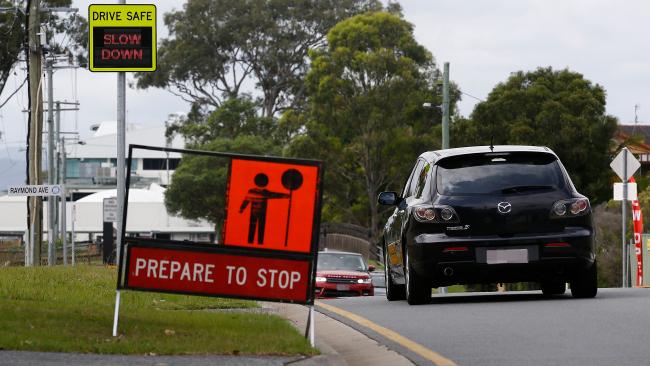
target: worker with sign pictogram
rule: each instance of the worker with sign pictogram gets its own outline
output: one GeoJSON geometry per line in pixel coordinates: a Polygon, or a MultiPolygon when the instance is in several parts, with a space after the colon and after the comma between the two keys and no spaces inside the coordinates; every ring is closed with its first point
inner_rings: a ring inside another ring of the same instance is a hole
{"type": "Polygon", "coordinates": [[[288,194],[270,191],[265,188],[268,184],[268,177],[265,173],[260,173],[255,176],[254,180],[256,187],[249,190],[238,212],[242,214],[250,202],[251,203],[248,236],[248,243],[254,243],[255,229],[258,228],[257,243],[261,245],[264,240],[264,233],[266,221],[267,207],[268,207],[267,200],[275,198],[289,198],[288,194]]]}
{"type": "Polygon", "coordinates": [[[225,245],[249,246],[255,243],[261,248],[302,252],[309,252],[311,247],[318,175],[317,167],[273,162],[232,159],[227,196],[227,212],[223,236],[225,245]]]}

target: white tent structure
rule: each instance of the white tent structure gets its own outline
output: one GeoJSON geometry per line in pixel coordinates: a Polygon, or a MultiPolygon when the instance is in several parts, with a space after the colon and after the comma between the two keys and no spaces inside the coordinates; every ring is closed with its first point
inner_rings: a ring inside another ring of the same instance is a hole
{"type": "MultiPolygon", "coordinates": [[[[188,220],[175,216],[170,215],[167,211],[164,204],[164,188],[156,184],[152,184],[148,189],[129,189],[127,220],[125,225],[127,234],[132,233],[145,234],[170,233],[173,240],[206,240],[210,233],[214,233],[214,226],[205,221],[188,220]]],[[[102,232],[103,198],[117,197],[117,193],[115,189],[98,192],[80,199],[74,203],[75,209],[75,232],[102,232]]]]}
{"type": "MultiPolygon", "coordinates": [[[[168,214],[164,204],[164,188],[156,184],[152,184],[148,189],[129,189],[129,195],[126,228],[127,234],[139,234],[147,236],[154,236],[162,234],[169,234],[169,239],[176,240],[207,241],[214,232],[214,226],[206,221],[188,220],[168,214]]],[[[67,231],[71,232],[73,224],[75,233],[103,233],[103,204],[104,198],[117,197],[116,189],[111,189],[98,192],[87,196],[67,205],[67,231]]],[[[19,197],[1,196],[0,201],[0,235],[19,234],[26,232],[26,197],[19,197]]],[[[47,222],[47,210],[44,210],[44,217],[43,222],[47,222]]]]}

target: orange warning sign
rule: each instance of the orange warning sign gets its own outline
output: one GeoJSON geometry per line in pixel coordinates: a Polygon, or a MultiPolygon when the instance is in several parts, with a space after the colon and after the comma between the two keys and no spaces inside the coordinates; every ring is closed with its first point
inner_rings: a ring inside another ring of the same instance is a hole
{"type": "Polygon", "coordinates": [[[227,210],[223,234],[223,243],[227,245],[310,253],[312,244],[312,234],[318,189],[318,166],[237,159],[232,158],[227,195],[227,210]]]}

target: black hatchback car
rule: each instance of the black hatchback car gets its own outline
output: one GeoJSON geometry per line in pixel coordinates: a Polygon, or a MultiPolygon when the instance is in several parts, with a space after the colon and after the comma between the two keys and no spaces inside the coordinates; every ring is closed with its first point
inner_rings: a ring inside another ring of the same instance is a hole
{"type": "Polygon", "coordinates": [[[582,298],[593,297],[597,294],[597,275],[590,201],[577,192],[566,171],[555,153],[546,147],[520,146],[485,146],[449,149],[424,153],[418,158],[402,193],[382,191],[378,198],[380,204],[397,206],[385,225],[382,239],[385,256],[386,293],[388,300],[406,299],[410,305],[430,302],[431,287],[476,283],[539,282],[545,295],[564,294],[568,281],[573,296],[582,298]]]}

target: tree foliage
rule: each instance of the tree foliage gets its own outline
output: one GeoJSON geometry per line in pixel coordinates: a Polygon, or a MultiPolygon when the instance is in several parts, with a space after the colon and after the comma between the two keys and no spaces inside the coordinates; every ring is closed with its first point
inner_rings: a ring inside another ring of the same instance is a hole
{"type": "Polygon", "coordinates": [[[615,118],[605,113],[606,95],[605,91],[599,84],[595,85],[578,73],[567,70],[554,70],[550,68],[539,68],[534,71],[513,73],[506,81],[497,85],[490,93],[486,101],[477,104],[469,120],[464,120],[454,124],[452,132],[452,142],[454,146],[487,145],[492,141],[496,144],[515,144],[548,146],[558,154],[579,191],[586,195],[596,202],[606,200],[610,194],[610,146],[617,122],[615,118]]]}
{"type": "MultiPolygon", "coordinates": [[[[76,15],[42,12],[41,21],[46,28],[48,43],[48,53],[53,54],[67,54],[71,60],[76,59],[81,65],[86,63],[85,51],[87,47],[87,21],[83,17],[76,15]]],[[[21,52],[26,46],[26,11],[27,1],[18,1],[0,0],[0,7],[14,7],[13,11],[0,12],[0,95],[3,90],[7,79],[21,52]]],[[[71,6],[71,0],[43,0],[40,8],[57,7],[67,7],[71,6]]]]}
{"type": "MultiPolygon", "coordinates": [[[[25,21],[24,14],[21,9],[15,7],[15,11],[0,12],[0,95],[4,87],[5,83],[20,53],[24,39],[24,28],[25,21]]],[[[9,0],[0,0],[0,7],[7,7],[13,5],[9,0]]]]}
{"type": "MultiPolygon", "coordinates": [[[[242,153],[261,155],[280,155],[282,148],[279,137],[275,139],[275,124],[272,118],[257,116],[256,111],[257,106],[248,99],[233,99],[226,102],[206,118],[191,117],[183,123],[176,125],[177,131],[185,137],[189,148],[210,151],[242,153]]],[[[205,219],[213,223],[218,231],[223,220],[228,169],[228,159],[224,158],[185,154],[174,174],[172,181],[165,194],[165,203],[169,212],[190,219],[205,219]]]]}
{"type": "MultiPolygon", "coordinates": [[[[162,40],[158,53],[158,70],[153,73],[139,73],[137,85],[141,88],[154,87],[167,88],[191,103],[218,108],[226,100],[239,97],[243,86],[252,82],[261,93],[260,104],[262,115],[268,117],[298,103],[304,96],[303,78],[308,68],[307,53],[309,49],[323,44],[325,35],[330,28],[339,21],[352,15],[371,10],[382,9],[381,3],[376,0],[189,0],[182,10],[165,14],[165,21],[171,36],[162,40]]],[[[398,6],[392,4],[391,9],[399,10],[398,6]]]]}
{"type": "MultiPolygon", "coordinates": [[[[385,189],[399,189],[420,152],[440,147],[431,120],[441,120],[438,110],[433,117],[421,107],[423,102],[438,104],[441,98],[431,87],[434,83],[435,65],[431,54],[414,40],[412,25],[398,16],[385,12],[376,12],[359,15],[343,21],[330,30],[327,37],[327,45],[310,53],[312,67],[306,78],[309,96],[308,110],[301,116],[306,122],[306,131],[292,140],[291,149],[293,154],[325,159],[326,167],[324,219],[350,222],[370,227],[376,237],[380,224],[380,215],[376,202],[378,192],[385,189]]],[[[295,113],[282,118],[299,118],[295,113]]]]}

